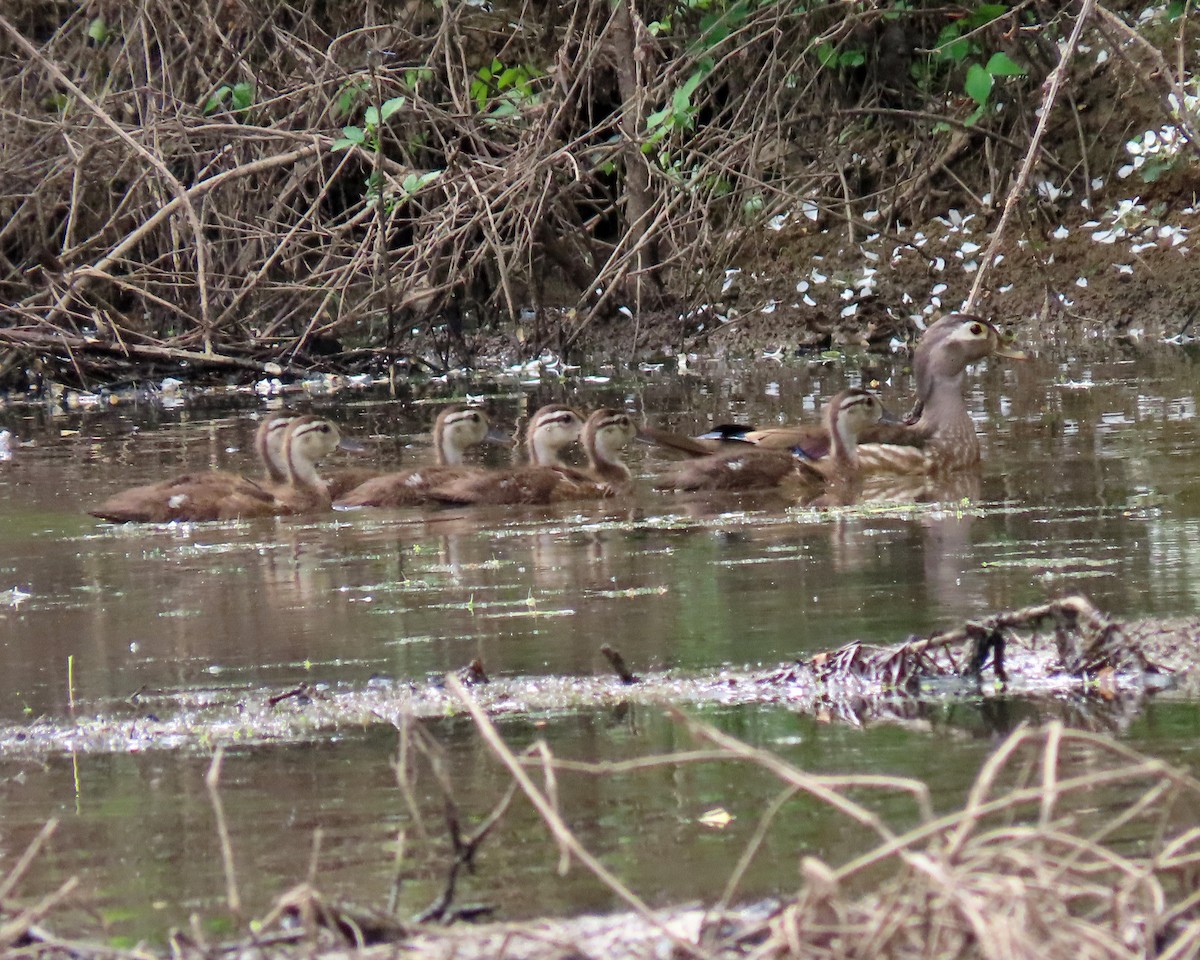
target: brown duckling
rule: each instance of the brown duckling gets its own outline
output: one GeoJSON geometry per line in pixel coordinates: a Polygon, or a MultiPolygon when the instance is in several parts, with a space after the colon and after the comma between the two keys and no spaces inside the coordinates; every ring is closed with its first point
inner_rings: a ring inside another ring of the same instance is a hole
{"type": "Polygon", "coordinates": [[[857,480],[860,474],[858,438],[864,430],[879,423],[886,415],[879,398],[867,391],[855,388],[840,392],[826,403],[823,413],[824,428],[829,438],[827,453],[813,459],[801,445],[791,449],[776,449],[765,446],[744,445],[740,450],[734,450],[680,463],[670,476],[655,486],[659,489],[693,491],[713,491],[736,492],[775,488],[789,484],[846,484],[857,480]]]}
{"type": "Polygon", "coordinates": [[[629,414],[609,409],[596,410],[582,426],[579,415],[569,407],[542,407],[531,420],[526,435],[531,465],[511,470],[476,472],[432,490],[432,496],[440,502],[459,504],[546,504],[570,500],[602,498],[627,489],[631,482],[631,474],[620,458],[620,451],[638,432],[629,414]],[[586,470],[577,469],[562,461],[561,452],[578,437],[581,441],[590,464],[586,470]]]}
{"type": "Polygon", "coordinates": [[[337,507],[398,507],[419,505],[431,502],[429,490],[473,471],[471,467],[464,466],[465,453],[488,438],[489,422],[486,413],[478,408],[455,404],[443,409],[436,419],[433,431],[436,465],[377,475],[334,499],[337,507]]]}
{"type": "MultiPolygon", "coordinates": [[[[266,467],[268,480],[276,487],[282,487],[288,483],[286,463],[283,453],[283,439],[286,428],[296,417],[291,414],[281,414],[270,419],[262,425],[256,438],[256,448],[266,467]]],[[[331,498],[335,501],[344,494],[382,473],[376,468],[344,467],[324,473],[323,478],[331,498]]]]}
{"type": "MultiPolygon", "coordinates": [[[[113,522],[160,522],[222,520],[288,514],[328,509],[330,502],[328,492],[314,465],[343,443],[336,425],[317,417],[306,416],[289,419],[284,432],[282,446],[289,477],[286,485],[272,488],[227,471],[187,474],[163,482],[131,488],[114,495],[89,514],[113,522]]],[[[269,421],[260,427],[256,439],[262,438],[264,444],[273,436],[269,421]]]]}

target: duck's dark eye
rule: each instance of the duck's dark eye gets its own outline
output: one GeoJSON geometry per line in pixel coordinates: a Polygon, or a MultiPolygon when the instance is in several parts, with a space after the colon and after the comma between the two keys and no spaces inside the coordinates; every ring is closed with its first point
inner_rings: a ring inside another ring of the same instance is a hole
{"type": "Polygon", "coordinates": [[[319,425],[320,432],[325,433],[329,433],[331,429],[330,425],[324,423],[319,425]]]}
{"type": "Polygon", "coordinates": [[[976,323],[972,323],[969,329],[971,334],[975,336],[981,336],[984,332],[983,324],[976,323]]]}

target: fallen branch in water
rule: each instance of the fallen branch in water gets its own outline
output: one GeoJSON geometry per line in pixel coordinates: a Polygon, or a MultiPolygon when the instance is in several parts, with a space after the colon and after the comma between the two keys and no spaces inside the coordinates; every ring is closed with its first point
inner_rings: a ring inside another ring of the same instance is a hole
{"type": "MultiPolygon", "coordinates": [[[[1116,622],[1101,613],[1085,596],[1077,595],[965,622],[961,627],[889,647],[871,647],[858,641],[801,662],[823,681],[851,678],[880,683],[893,690],[914,691],[924,677],[962,676],[978,679],[989,663],[998,681],[1005,684],[1009,679],[1004,657],[1016,630],[1033,630],[1046,621],[1053,621],[1057,663],[1054,670],[1067,675],[1094,678],[1119,670],[1147,673],[1162,672],[1116,622]]],[[[795,671],[781,671],[765,679],[786,680],[795,671]]]]}
{"type": "Polygon", "coordinates": [[[305,371],[300,367],[288,364],[162,346],[105,341],[60,333],[52,333],[26,328],[0,328],[0,344],[37,349],[44,352],[60,349],[70,352],[182,364],[193,368],[202,367],[248,370],[268,376],[301,376],[305,371]]]}

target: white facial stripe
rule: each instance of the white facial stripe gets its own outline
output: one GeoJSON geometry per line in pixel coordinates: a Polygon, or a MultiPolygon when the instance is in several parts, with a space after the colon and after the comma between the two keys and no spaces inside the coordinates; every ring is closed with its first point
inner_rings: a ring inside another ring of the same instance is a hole
{"type": "Polygon", "coordinates": [[[970,342],[988,338],[988,326],[981,321],[976,320],[963,323],[948,335],[946,339],[959,342],[970,342]]]}

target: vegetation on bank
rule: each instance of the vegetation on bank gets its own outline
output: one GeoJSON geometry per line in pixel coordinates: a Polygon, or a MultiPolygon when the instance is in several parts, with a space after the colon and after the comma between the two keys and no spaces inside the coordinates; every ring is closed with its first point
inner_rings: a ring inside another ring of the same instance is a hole
{"type": "MultiPolygon", "coordinates": [[[[549,5],[517,0],[395,0],[367,5],[159,0],[89,3],[16,1],[0,15],[0,342],[0,386],[23,386],[39,375],[72,382],[212,366],[351,365],[415,356],[435,367],[466,361],[496,332],[522,353],[569,349],[605,321],[636,327],[659,310],[680,340],[710,305],[720,298],[726,267],[778,238],[767,227],[835,228],[852,241],[950,208],[993,213],[1013,184],[1063,48],[1073,53],[1036,159],[1058,189],[1086,196],[1097,174],[1125,164],[1130,137],[1139,145],[1128,173],[1144,183],[1160,177],[1190,154],[1194,96],[1189,2],[936,3],[920,0],[832,4],[791,0],[573,0],[549,5]],[[1127,96],[1149,92],[1156,116],[1129,116],[1127,96]],[[1079,17],[1086,18],[1078,47],[1065,47],[1079,17]]],[[[1012,230],[1027,231],[1051,196],[1025,183],[1012,230]]]]}

